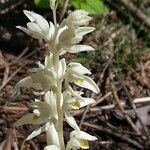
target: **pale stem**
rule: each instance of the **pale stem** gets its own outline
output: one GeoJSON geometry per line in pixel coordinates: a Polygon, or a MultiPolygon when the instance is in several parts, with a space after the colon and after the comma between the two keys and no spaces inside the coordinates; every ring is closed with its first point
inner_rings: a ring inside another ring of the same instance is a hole
{"type": "Polygon", "coordinates": [[[53,9],[53,16],[54,24],[56,27],[57,23],[56,14],[56,9],[53,9]]]}
{"type": "Polygon", "coordinates": [[[63,107],[62,109],[60,104],[61,100],[62,86],[62,82],[60,82],[58,75],[59,59],[59,54],[57,53],[56,52],[53,56],[53,60],[54,68],[57,74],[57,87],[56,96],[57,102],[56,100],[57,104],[58,120],[58,129],[57,129],[59,137],[59,141],[61,146],[61,150],[65,150],[64,140],[63,133],[63,107]]]}

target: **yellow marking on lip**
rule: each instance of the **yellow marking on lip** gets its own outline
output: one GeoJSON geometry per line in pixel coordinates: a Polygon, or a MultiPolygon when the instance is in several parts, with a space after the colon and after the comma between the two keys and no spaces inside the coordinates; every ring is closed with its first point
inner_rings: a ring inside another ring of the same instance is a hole
{"type": "Polygon", "coordinates": [[[82,139],[80,141],[80,147],[83,149],[89,149],[89,144],[88,140],[82,139]]]}
{"type": "Polygon", "coordinates": [[[34,122],[35,121],[40,118],[39,116],[35,115],[33,117],[34,122]]]}
{"type": "Polygon", "coordinates": [[[76,100],[72,103],[71,107],[74,109],[79,109],[80,107],[80,102],[77,100],[76,100]]]}
{"type": "Polygon", "coordinates": [[[79,79],[75,81],[77,84],[82,85],[83,81],[82,79],[79,79]]]}

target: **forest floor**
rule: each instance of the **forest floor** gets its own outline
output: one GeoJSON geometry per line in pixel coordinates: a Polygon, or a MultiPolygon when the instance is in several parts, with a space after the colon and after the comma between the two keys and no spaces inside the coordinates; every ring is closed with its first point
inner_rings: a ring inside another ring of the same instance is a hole
{"type": "MultiPolygon", "coordinates": [[[[91,70],[93,76],[91,76],[100,88],[100,94],[94,94],[87,90],[85,92],[87,97],[93,97],[96,101],[96,103],[81,109],[72,112],[78,123],[81,129],[99,138],[98,140],[90,143],[90,150],[150,150],[150,134],[149,130],[150,122],[150,59],[149,28],[146,24],[146,27],[141,20],[136,20],[128,21],[131,17],[135,18],[134,14],[128,14],[131,16],[125,16],[122,12],[125,8],[121,11],[115,8],[109,0],[105,3],[109,8],[109,13],[105,15],[93,16],[93,20],[90,25],[96,28],[94,32],[85,37],[82,43],[87,43],[95,48],[96,51],[88,53],[86,52],[74,55],[68,53],[64,56],[68,62],[71,60],[80,62],[91,70]]],[[[18,3],[13,3],[10,10],[0,8],[0,63],[0,118],[0,150],[40,150],[44,148],[46,144],[45,139],[45,133],[29,141],[25,141],[26,137],[38,126],[26,125],[16,128],[14,128],[12,124],[19,118],[30,111],[28,105],[35,97],[31,91],[27,89],[21,89],[21,93],[17,93],[15,89],[15,84],[21,79],[28,76],[31,68],[36,67],[36,62],[39,61],[44,62],[44,58],[48,52],[48,50],[43,41],[34,40],[14,27],[17,25],[25,26],[27,20],[21,11],[24,9],[33,10],[43,15],[47,18],[50,19],[49,11],[36,9],[32,2],[28,0],[23,0],[18,3]]],[[[64,132],[65,140],[68,141],[71,129],[64,121],[64,132]]],[[[58,16],[60,15],[58,10],[58,16]]]]}

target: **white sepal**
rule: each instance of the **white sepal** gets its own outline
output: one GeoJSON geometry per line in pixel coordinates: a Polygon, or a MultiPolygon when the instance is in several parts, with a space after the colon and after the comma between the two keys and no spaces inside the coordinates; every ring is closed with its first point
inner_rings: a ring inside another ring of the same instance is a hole
{"type": "Polygon", "coordinates": [[[50,111],[51,109],[51,116],[56,117],[54,118],[58,119],[58,116],[56,102],[56,98],[55,94],[51,91],[47,91],[49,92],[45,93],[44,100],[48,103],[46,104],[50,104],[48,105],[49,109],[50,111]]]}
{"type": "Polygon", "coordinates": [[[67,71],[68,69],[68,73],[69,72],[72,74],[89,74],[90,76],[91,73],[88,69],[81,64],[80,63],[72,62],[68,65],[67,71]]]}
{"type": "Polygon", "coordinates": [[[26,140],[29,140],[33,138],[46,131],[49,127],[49,123],[46,123],[46,124],[39,128],[35,130],[28,136],[26,140]]]}
{"type": "Polygon", "coordinates": [[[76,53],[86,51],[92,51],[95,49],[93,47],[86,45],[75,45],[71,47],[69,47],[71,48],[67,51],[71,53],[76,53]]]}
{"type": "Polygon", "coordinates": [[[41,122],[43,120],[41,118],[37,116],[33,113],[28,113],[30,114],[27,114],[22,117],[13,124],[13,125],[17,127],[22,125],[29,124],[36,124],[41,122]]]}
{"type": "MultiPolygon", "coordinates": [[[[77,81],[75,81],[75,84],[82,87],[88,89],[98,94],[100,92],[99,89],[96,83],[90,77],[87,77],[87,76],[82,76],[84,78],[81,80],[81,82],[78,82],[78,80],[77,81]]],[[[79,80],[80,80],[80,79],[79,80]]]]}
{"type": "Polygon", "coordinates": [[[45,18],[42,16],[36,13],[26,10],[24,10],[24,14],[28,17],[30,21],[36,23],[40,29],[42,31],[40,32],[44,34],[42,35],[46,35],[49,31],[49,25],[45,18]]]}
{"type": "Polygon", "coordinates": [[[65,113],[65,117],[66,121],[72,128],[76,130],[80,130],[79,127],[76,122],[72,115],[68,112],[70,111],[66,111],[65,113]]]}
{"type": "Polygon", "coordinates": [[[58,74],[58,78],[59,76],[60,81],[63,80],[64,74],[65,76],[66,68],[66,63],[64,58],[60,60],[59,63],[58,74]]]}
{"type": "Polygon", "coordinates": [[[95,30],[95,28],[93,27],[80,27],[75,30],[75,34],[78,36],[83,36],[95,30]]]}
{"type": "Polygon", "coordinates": [[[80,139],[85,139],[89,141],[93,141],[97,140],[97,137],[91,135],[85,132],[80,130],[80,131],[75,130],[70,133],[70,137],[80,139]]]}

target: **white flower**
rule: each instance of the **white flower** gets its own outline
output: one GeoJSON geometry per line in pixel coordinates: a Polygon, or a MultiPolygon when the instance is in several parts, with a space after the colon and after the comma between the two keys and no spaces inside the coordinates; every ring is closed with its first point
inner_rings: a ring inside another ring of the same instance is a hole
{"type": "Polygon", "coordinates": [[[83,38],[83,36],[93,31],[96,28],[90,27],[85,27],[89,22],[90,20],[91,22],[92,17],[89,17],[87,12],[86,12],[82,10],[77,10],[75,11],[70,13],[68,17],[65,19],[63,21],[60,25],[61,29],[64,25],[65,26],[69,27],[60,35],[59,40],[60,41],[58,47],[58,49],[61,49],[61,54],[64,54],[66,51],[71,53],[75,53],[83,51],[90,51],[94,50],[91,46],[85,45],[77,45],[83,38]]]}
{"type": "Polygon", "coordinates": [[[78,130],[79,130],[79,128],[75,120],[71,114],[70,114],[69,110],[76,109],[78,109],[87,105],[94,103],[96,101],[92,98],[89,98],[83,97],[80,95],[84,93],[77,91],[73,91],[73,90],[69,85],[68,90],[69,91],[64,91],[63,95],[64,97],[64,106],[63,104],[64,108],[65,118],[67,122],[73,129],[78,130]]]}
{"type": "Polygon", "coordinates": [[[71,132],[70,135],[70,141],[68,142],[66,150],[71,150],[69,149],[76,150],[77,150],[81,148],[84,149],[89,149],[89,145],[88,141],[94,141],[98,139],[94,136],[92,136],[87,133],[83,131],[78,130],[78,131],[75,130],[71,132]]]}
{"type": "Polygon", "coordinates": [[[57,120],[58,118],[57,110],[56,105],[56,98],[55,94],[51,91],[50,91],[46,93],[44,99],[46,101],[42,102],[39,100],[35,99],[35,102],[31,103],[30,106],[32,106],[34,110],[33,109],[33,113],[26,114],[26,115],[21,118],[16,122],[14,124],[15,126],[19,126],[27,124],[35,124],[44,122],[48,122],[50,120],[55,120],[53,119],[57,120]]]}
{"type": "Polygon", "coordinates": [[[82,97],[81,95],[84,93],[79,91],[75,91],[69,86],[68,85],[68,90],[64,92],[64,104],[65,102],[69,110],[70,109],[80,109],[82,107],[86,106],[90,104],[95,103],[95,100],[92,98],[82,97]]]}
{"type": "Polygon", "coordinates": [[[66,77],[66,81],[70,82],[74,82],[75,84],[84,88],[86,88],[96,93],[99,93],[99,89],[95,82],[89,77],[84,74],[91,74],[91,73],[87,68],[83,66],[79,63],[76,63],[72,62],[68,65],[67,70],[66,77]]]}

